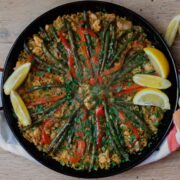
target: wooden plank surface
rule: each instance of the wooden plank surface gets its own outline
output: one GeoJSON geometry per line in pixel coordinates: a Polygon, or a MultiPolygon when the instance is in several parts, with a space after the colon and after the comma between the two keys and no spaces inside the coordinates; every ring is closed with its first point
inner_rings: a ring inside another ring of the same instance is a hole
{"type": "MultiPolygon", "coordinates": [[[[7,55],[10,48],[17,37],[24,28],[34,19],[41,14],[52,8],[70,1],[68,0],[0,0],[0,66],[3,66],[7,55]]],[[[69,180],[74,178],[62,175],[57,173],[42,166],[38,165],[23,158],[11,154],[0,149],[0,180],[48,180],[65,179],[69,180]]],[[[134,11],[140,14],[154,25],[159,31],[159,32],[164,33],[167,25],[171,18],[176,14],[180,13],[180,0],[110,0],[113,2],[129,8],[134,11]]],[[[124,173],[107,179],[113,179],[132,180],[136,179],[143,180],[180,180],[180,150],[172,155],[160,161],[143,167],[135,168],[129,171],[124,173]]],[[[180,66],[180,38],[177,38],[171,50],[175,59],[176,63],[180,66]]]]}

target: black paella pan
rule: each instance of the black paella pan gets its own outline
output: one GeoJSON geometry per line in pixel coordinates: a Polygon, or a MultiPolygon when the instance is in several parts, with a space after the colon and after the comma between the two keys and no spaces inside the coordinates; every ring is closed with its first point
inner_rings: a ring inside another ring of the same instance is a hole
{"type": "Polygon", "coordinates": [[[170,98],[171,109],[166,112],[162,121],[163,123],[160,125],[158,133],[157,138],[153,140],[151,146],[144,149],[141,155],[137,155],[131,156],[131,161],[123,164],[119,167],[112,168],[108,170],[99,170],[95,172],[79,171],[73,169],[62,165],[56,161],[47,156],[41,152],[37,150],[35,146],[24,138],[23,137],[19,129],[17,124],[17,120],[13,116],[12,107],[10,102],[10,98],[4,94],[2,89],[2,98],[3,110],[7,121],[9,126],[19,142],[30,155],[39,162],[49,168],[61,173],[72,176],[76,177],[87,178],[96,178],[109,176],[117,174],[127,170],[139,164],[151,155],[154,151],[158,150],[158,148],[166,136],[171,127],[172,121],[172,116],[177,107],[178,95],[178,77],[174,61],[172,56],[166,44],[161,36],[154,27],[139,15],[126,8],[113,4],[105,2],[99,1],[82,1],[80,2],[75,2],[59,6],[45,13],[33,21],[20,35],[17,39],[8,55],[4,68],[3,76],[2,80],[1,89],[6,80],[12,72],[18,58],[19,53],[23,48],[23,44],[27,39],[29,37],[38,32],[40,26],[43,27],[47,24],[51,23],[57,16],[61,15],[74,13],[79,12],[84,10],[99,11],[104,11],[116,14],[120,16],[125,17],[133,22],[133,24],[142,26],[147,34],[149,40],[160,50],[164,53],[167,58],[169,62],[170,68],[170,73],[168,79],[172,82],[172,86],[166,91],[167,94],[170,98]]]}

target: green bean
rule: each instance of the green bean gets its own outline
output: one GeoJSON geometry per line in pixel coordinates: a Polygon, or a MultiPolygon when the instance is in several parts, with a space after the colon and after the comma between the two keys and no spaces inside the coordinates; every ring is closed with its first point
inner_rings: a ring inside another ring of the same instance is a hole
{"type": "Polygon", "coordinates": [[[109,36],[110,36],[109,33],[108,29],[110,24],[111,23],[106,23],[104,29],[101,40],[101,44],[102,48],[101,47],[100,60],[99,67],[98,71],[100,72],[103,64],[104,64],[105,59],[107,55],[107,53],[105,49],[105,48],[108,49],[109,42],[108,42],[110,37],[109,36]],[[108,37],[107,34],[107,30],[108,31],[108,37]]]}
{"type": "Polygon", "coordinates": [[[146,123],[137,115],[131,110],[127,107],[129,106],[125,106],[118,104],[120,109],[121,109],[127,114],[128,114],[129,121],[130,119],[132,122],[133,123],[137,122],[135,123],[137,124],[145,131],[147,136],[150,137],[151,133],[146,123]]]}
{"type": "Polygon", "coordinates": [[[61,59],[63,62],[63,63],[67,65],[67,57],[65,56],[64,55],[61,48],[60,47],[61,44],[59,39],[57,35],[56,29],[52,26],[50,29],[51,32],[57,42],[57,49],[60,54],[61,52],[61,59]]]}
{"type": "Polygon", "coordinates": [[[44,42],[42,45],[42,49],[44,53],[48,58],[50,61],[58,65],[58,68],[62,69],[60,70],[64,72],[65,72],[64,68],[65,68],[61,63],[60,65],[60,61],[58,61],[54,55],[48,50],[46,45],[45,44],[44,42]]]}
{"type": "Polygon", "coordinates": [[[51,153],[55,153],[56,152],[63,141],[66,135],[68,129],[73,122],[75,117],[76,117],[77,113],[78,110],[77,110],[73,112],[70,118],[66,124],[62,127],[59,128],[58,133],[54,139],[51,143],[48,148],[48,153],[53,152],[51,153]]]}
{"type": "Polygon", "coordinates": [[[27,53],[33,56],[33,60],[44,66],[53,70],[56,72],[61,73],[59,74],[63,73],[63,71],[57,67],[53,65],[49,64],[45,61],[43,60],[38,56],[34,55],[25,43],[24,44],[24,48],[27,53]]]}
{"type": "MultiPolygon", "coordinates": [[[[91,41],[91,36],[90,38],[89,34],[86,34],[85,36],[87,40],[87,42],[88,52],[91,58],[92,54],[92,48],[91,50],[92,46],[91,41]]],[[[88,21],[87,16],[87,12],[85,11],[83,11],[83,18],[85,22],[85,27],[86,29],[90,27],[88,21]]]]}
{"type": "Polygon", "coordinates": [[[105,37],[104,49],[103,52],[104,50],[103,54],[101,66],[100,67],[100,71],[99,69],[100,72],[104,70],[104,66],[107,58],[108,52],[109,43],[110,39],[110,31],[108,30],[105,37]]]}
{"type": "Polygon", "coordinates": [[[62,141],[64,137],[63,134],[66,134],[64,133],[69,126],[70,125],[68,121],[63,127],[64,128],[60,127],[56,136],[51,143],[48,148],[48,151],[46,152],[50,153],[52,150],[53,154],[55,151],[55,149],[56,151],[58,147],[62,141]]]}
{"type": "Polygon", "coordinates": [[[87,152],[89,152],[92,144],[93,136],[93,132],[92,119],[91,121],[92,117],[90,117],[90,121],[91,119],[89,127],[91,132],[89,139],[88,145],[87,148],[87,152]]]}
{"type": "Polygon", "coordinates": [[[125,65],[128,64],[135,59],[138,54],[142,54],[143,52],[143,50],[140,50],[131,55],[126,58],[125,59],[125,65]]]}
{"type": "Polygon", "coordinates": [[[112,125],[112,121],[111,123],[108,112],[107,106],[105,102],[103,102],[103,103],[105,114],[106,121],[109,126],[108,130],[109,128],[109,130],[115,145],[116,149],[118,149],[119,153],[123,158],[127,160],[129,159],[129,155],[125,152],[119,141],[117,136],[112,125]]]}
{"type": "Polygon", "coordinates": [[[108,85],[106,86],[108,87],[117,79],[123,78],[121,77],[123,76],[131,71],[138,66],[142,65],[146,60],[145,56],[144,58],[144,53],[140,53],[142,54],[138,54],[134,59],[133,62],[128,64],[125,66],[124,67],[122,70],[117,72],[113,75],[111,80],[110,80],[108,85]]]}
{"type": "Polygon", "coordinates": [[[70,145],[71,144],[73,139],[74,133],[74,127],[73,127],[68,131],[72,130],[70,131],[73,131],[68,137],[68,144],[70,145]]]}
{"type": "Polygon", "coordinates": [[[115,40],[115,26],[112,24],[110,24],[111,39],[109,46],[109,50],[107,59],[108,59],[109,62],[112,57],[115,51],[116,47],[114,46],[117,44],[114,44],[118,41],[115,40]]]}
{"type": "Polygon", "coordinates": [[[43,109],[44,110],[40,112],[36,112],[32,114],[32,117],[36,117],[34,116],[39,115],[41,114],[45,115],[46,113],[51,114],[56,111],[56,110],[59,106],[60,105],[66,101],[66,98],[62,99],[61,99],[57,101],[51,105],[43,109]]]}
{"type": "Polygon", "coordinates": [[[37,90],[42,90],[52,88],[59,88],[57,87],[61,88],[59,87],[65,87],[61,84],[46,84],[48,85],[34,86],[30,88],[25,92],[29,93],[37,90]]]}
{"type": "MultiPolygon", "coordinates": [[[[117,59],[118,61],[118,59],[121,55],[122,53],[123,55],[123,52],[127,47],[130,43],[136,39],[136,33],[134,33],[132,37],[128,39],[124,42],[123,41],[123,45],[119,48],[118,49],[118,50],[112,59],[112,60],[109,66],[111,67],[115,62],[117,59]]],[[[126,31],[125,31],[124,35],[127,35],[128,33],[132,33],[132,30],[128,30],[126,31]]],[[[122,39],[122,36],[121,37],[122,39]]]]}
{"type": "Polygon", "coordinates": [[[92,145],[91,160],[90,165],[88,171],[90,172],[91,171],[94,164],[95,159],[96,145],[96,133],[95,124],[95,120],[94,122],[95,117],[92,117],[92,125],[93,129],[92,127],[93,133],[92,131],[93,135],[92,133],[93,136],[92,141],[92,145]]]}

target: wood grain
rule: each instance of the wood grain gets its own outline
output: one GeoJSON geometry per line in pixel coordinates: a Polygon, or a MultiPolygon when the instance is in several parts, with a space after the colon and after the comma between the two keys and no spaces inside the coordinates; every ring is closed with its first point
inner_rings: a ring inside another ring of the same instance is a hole
{"type": "MultiPolygon", "coordinates": [[[[50,9],[57,6],[72,1],[68,0],[0,0],[0,66],[3,66],[7,55],[13,43],[17,37],[26,26],[34,19],[38,16],[50,9]]],[[[38,165],[23,158],[11,154],[0,149],[0,180],[47,180],[66,179],[70,180],[75,178],[70,177],[59,174],[42,166],[38,165]]],[[[173,16],[180,13],[180,0],[120,0],[111,0],[110,2],[116,3],[126,7],[140,14],[150,22],[154,25],[159,32],[164,33],[167,26],[169,22],[173,16]]],[[[111,180],[109,179],[117,180],[115,179],[134,180],[138,179],[141,180],[176,180],[180,179],[180,150],[172,155],[156,163],[151,164],[143,167],[135,168],[129,171],[119,175],[109,178],[104,179],[111,180]]],[[[180,67],[180,38],[178,37],[175,42],[171,50],[175,60],[180,67]]]]}

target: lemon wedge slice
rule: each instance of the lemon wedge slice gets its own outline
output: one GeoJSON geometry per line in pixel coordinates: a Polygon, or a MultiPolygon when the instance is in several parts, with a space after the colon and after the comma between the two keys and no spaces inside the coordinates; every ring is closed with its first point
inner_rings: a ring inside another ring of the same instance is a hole
{"type": "Polygon", "coordinates": [[[7,95],[9,95],[11,91],[12,90],[16,90],[23,82],[27,76],[31,66],[31,63],[26,63],[24,64],[15,70],[9,77],[6,81],[3,88],[4,88],[4,93],[7,95]]]}
{"type": "Polygon", "coordinates": [[[133,80],[136,84],[146,87],[161,89],[166,89],[170,87],[171,86],[171,82],[168,80],[157,76],[151,75],[141,74],[137,74],[133,76],[133,80]]]}
{"type": "Polygon", "coordinates": [[[179,14],[175,16],[170,22],[167,28],[165,36],[165,39],[169,47],[170,46],[173,44],[173,43],[175,39],[176,35],[178,31],[178,27],[179,29],[179,33],[180,31],[180,26],[179,28],[180,20],[180,14],[179,14]]]}
{"type": "Polygon", "coordinates": [[[160,90],[155,89],[151,88],[146,88],[136,93],[133,99],[133,103],[137,105],[150,106],[155,106],[159,107],[163,109],[170,109],[170,105],[168,96],[163,92],[160,90]]]}
{"type": "Polygon", "coordinates": [[[27,126],[31,124],[31,119],[28,111],[22,99],[18,93],[16,91],[12,90],[10,94],[10,99],[15,113],[18,118],[18,119],[21,125],[22,124],[23,126],[27,126]]]}
{"type": "Polygon", "coordinates": [[[163,53],[159,50],[155,48],[151,47],[146,47],[148,48],[144,48],[144,50],[145,52],[152,64],[157,73],[163,78],[167,78],[167,77],[169,73],[169,64],[167,59],[163,53]]]}

